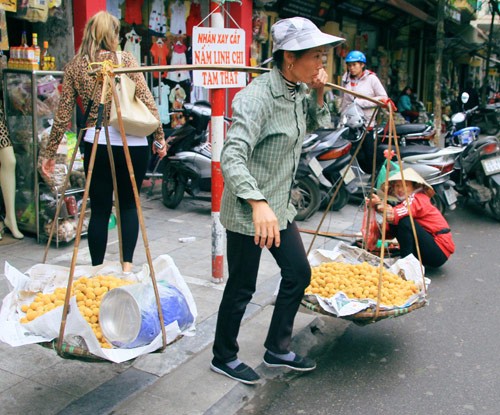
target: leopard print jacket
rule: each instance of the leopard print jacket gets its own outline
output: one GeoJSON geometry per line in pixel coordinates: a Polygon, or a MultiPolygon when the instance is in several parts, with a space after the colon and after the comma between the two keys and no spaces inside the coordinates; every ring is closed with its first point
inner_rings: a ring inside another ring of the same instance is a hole
{"type": "MultiPolygon", "coordinates": [[[[71,120],[76,100],[80,95],[85,111],[89,102],[93,97],[93,101],[87,122],[87,126],[96,126],[101,90],[95,92],[97,96],[92,97],[97,77],[88,74],[89,68],[88,58],[77,55],[65,66],[61,94],[59,104],[51,131],[49,141],[40,157],[49,159],[54,158],[58,147],[71,120]]],[[[136,84],[136,97],[142,101],[156,118],[160,119],[157,107],[152,94],[148,87],[142,72],[127,74],[136,84]]],[[[138,63],[130,52],[121,52],[121,62],[124,67],[139,67],[138,63]]],[[[98,58],[99,62],[106,60],[112,60],[114,64],[118,64],[116,53],[107,51],[101,51],[98,58]]],[[[105,119],[109,119],[112,94],[110,90],[105,99],[105,119]]],[[[153,134],[156,141],[164,142],[164,133],[161,124],[153,134]]]]}

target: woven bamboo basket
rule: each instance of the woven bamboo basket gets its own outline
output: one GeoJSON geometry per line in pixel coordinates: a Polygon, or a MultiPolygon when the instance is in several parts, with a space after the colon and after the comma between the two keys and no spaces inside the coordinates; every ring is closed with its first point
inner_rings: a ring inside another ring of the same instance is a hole
{"type": "MultiPolygon", "coordinates": [[[[91,353],[87,350],[81,347],[70,345],[64,342],[61,344],[61,349],[58,353],[60,357],[67,359],[74,359],[86,361],[91,362],[109,362],[108,360],[95,355],[91,353]]],[[[53,340],[49,342],[44,342],[38,343],[40,346],[57,351],[57,340],[53,340]]]]}
{"type": "Polygon", "coordinates": [[[414,303],[406,307],[399,307],[391,309],[379,309],[378,313],[376,313],[375,306],[351,315],[343,316],[338,316],[323,309],[319,304],[314,302],[314,300],[311,301],[311,296],[305,296],[301,302],[301,305],[310,310],[317,313],[337,318],[340,318],[351,321],[358,325],[362,326],[389,318],[393,318],[407,314],[410,312],[423,307],[428,303],[425,297],[419,299],[414,303]]]}

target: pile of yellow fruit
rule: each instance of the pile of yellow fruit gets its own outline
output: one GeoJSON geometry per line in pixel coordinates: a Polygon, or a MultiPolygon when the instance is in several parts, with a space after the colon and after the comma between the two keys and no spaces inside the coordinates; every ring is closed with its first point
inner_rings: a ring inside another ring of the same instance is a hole
{"type": "MultiPolygon", "coordinates": [[[[102,333],[99,322],[99,309],[102,298],[108,291],[121,286],[133,284],[133,282],[124,280],[113,276],[100,275],[90,278],[82,277],[72,283],[71,296],[76,296],[76,299],[80,313],[90,325],[102,348],[110,348],[112,347],[105,339],[102,333]]],[[[55,308],[63,305],[66,294],[66,288],[56,288],[54,292],[49,294],[37,293],[32,303],[21,305],[21,311],[26,315],[19,320],[24,324],[29,322],[55,308]]]]}
{"type": "MultiPolygon", "coordinates": [[[[365,262],[358,264],[352,264],[337,262],[325,262],[318,266],[312,268],[312,275],[310,284],[306,289],[305,294],[316,294],[324,298],[330,298],[340,291],[344,292],[350,299],[370,299],[377,301],[380,269],[365,262]]],[[[381,297],[381,304],[392,307],[404,305],[412,295],[420,291],[413,281],[407,281],[385,269],[384,268],[382,276],[381,297]]]]}

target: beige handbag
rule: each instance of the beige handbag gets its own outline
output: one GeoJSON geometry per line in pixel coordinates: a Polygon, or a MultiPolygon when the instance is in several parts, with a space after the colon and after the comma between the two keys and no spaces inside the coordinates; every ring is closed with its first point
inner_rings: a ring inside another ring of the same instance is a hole
{"type": "MultiPolygon", "coordinates": [[[[155,117],[144,103],[135,96],[136,83],[125,74],[120,74],[115,77],[116,84],[115,85],[120,107],[125,134],[142,137],[152,134],[160,125],[160,121],[155,117]]],[[[113,99],[110,114],[109,124],[119,131],[119,123],[114,100],[113,99]]],[[[117,52],[118,63],[121,64],[121,53],[117,52]]]]}

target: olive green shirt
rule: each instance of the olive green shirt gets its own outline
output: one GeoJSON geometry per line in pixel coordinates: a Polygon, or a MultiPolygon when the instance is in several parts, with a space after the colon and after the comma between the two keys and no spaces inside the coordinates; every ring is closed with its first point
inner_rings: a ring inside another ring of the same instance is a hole
{"type": "Polygon", "coordinates": [[[312,131],[321,126],[330,127],[330,114],[326,106],[318,107],[315,93],[310,93],[305,84],[298,85],[294,101],[277,67],[273,70],[256,78],[245,88],[236,95],[233,102],[233,122],[228,131],[221,157],[221,167],[225,182],[220,215],[221,223],[227,230],[253,236],[252,208],[247,199],[266,200],[278,219],[280,230],[286,229],[288,222],[292,222],[297,212],[292,204],[290,196],[292,184],[297,169],[304,137],[307,131],[312,131]]]}

